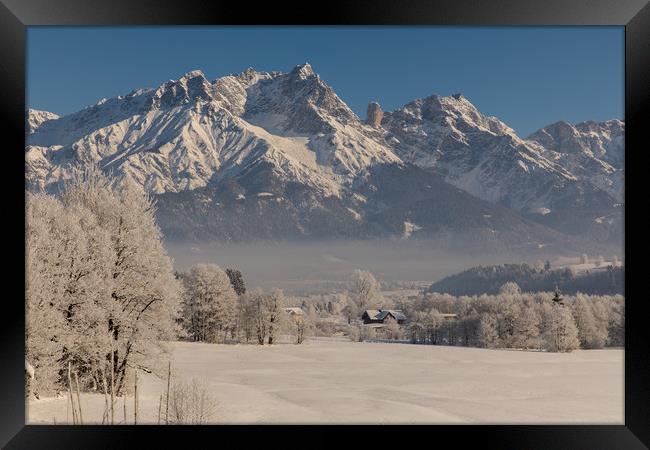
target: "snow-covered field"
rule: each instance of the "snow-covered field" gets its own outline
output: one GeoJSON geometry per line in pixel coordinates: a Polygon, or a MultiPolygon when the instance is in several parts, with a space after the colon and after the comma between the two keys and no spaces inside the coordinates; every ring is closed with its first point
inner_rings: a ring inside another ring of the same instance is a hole
{"type": "MultiPolygon", "coordinates": [[[[206,381],[219,405],[214,420],[219,423],[542,423],[550,424],[575,423],[622,424],[624,407],[623,350],[612,349],[581,351],[565,354],[401,344],[355,343],[334,339],[318,338],[300,345],[282,344],[273,346],[239,345],[219,345],[179,342],[173,344],[172,364],[174,376],[189,379],[193,377],[206,381]]],[[[157,423],[159,397],[167,382],[143,374],[140,388],[139,423],[157,423]]],[[[30,400],[27,423],[66,423],[67,398],[30,400]]],[[[104,408],[104,396],[82,393],[84,423],[100,422],[104,408]]],[[[123,421],[123,399],[118,399],[115,423],[123,421]]],[[[126,398],[128,424],[133,422],[133,400],[126,398]]]]}

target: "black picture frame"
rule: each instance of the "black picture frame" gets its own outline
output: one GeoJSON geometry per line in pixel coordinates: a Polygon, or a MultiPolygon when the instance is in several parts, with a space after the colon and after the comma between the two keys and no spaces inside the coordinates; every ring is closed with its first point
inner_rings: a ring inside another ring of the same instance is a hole
{"type": "MultiPolygon", "coordinates": [[[[476,441],[481,446],[524,449],[560,448],[575,449],[647,448],[650,444],[650,365],[647,317],[643,312],[643,297],[631,298],[636,278],[645,268],[636,264],[640,249],[634,245],[631,213],[640,221],[642,208],[631,206],[633,196],[643,194],[631,184],[643,177],[643,158],[648,150],[644,137],[648,117],[650,85],[650,4],[645,0],[493,0],[451,0],[437,1],[415,0],[371,0],[288,3],[266,2],[253,5],[249,2],[188,0],[169,2],[150,0],[55,0],[0,0],[0,113],[5,130],[3,135],[5,166],[2,179],[4,192],[16,192],[4,204],[6,236],[21,234],[24,224],[24,160],[19,149],[25,147],[26,27],[40,25],[113,26],[118,25],[433,25],[512,26],[616,25],[625,27],[625,110],[626,132],[625,227],[626,294],[632,299],[626,303],[625,393],[625,425],[616,426],[576,425],[532,426],[526,425],[412,426],[393,426],[385,433],[342,426],[245,426],[158,427],[45,426],[25,425],[24,368],[24,291],[20,276],[5,275],[11,290],[5,290],[0,331],[0,444],[6,448],[130,448],[139,439],[146,439],[146,448],[162,445],[198,445],[199,439],[214,445],[226,445],[229,440],[244,447],[255,438],[270,435],[268,439],[276,444],[300,447],[337,444],[343,431],[347,445],[369,445],[368,436],[382,436],[371,440],[395,445],[438,445],[443,441],[453,442],[454,447],[476,441]],[[415,444],[415,437],[428,440],[415,444]]],[[[25,255],[24,241],[5,238],[6,265],[18,272],[25,255]]]]}

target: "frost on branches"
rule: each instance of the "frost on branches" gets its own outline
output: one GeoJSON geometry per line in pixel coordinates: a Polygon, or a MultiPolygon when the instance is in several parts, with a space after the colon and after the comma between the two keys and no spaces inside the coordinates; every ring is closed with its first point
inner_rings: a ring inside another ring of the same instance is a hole
{"type": "Polygon", "coordinates": [[[111,388],[109,380],[112,374],[115,394],[120,395],[125,390],[127,370],[135,368],[147,371],[156,371],[157,356],[166,350],[160,341],[171,337],[173,321],[178,305],[179,285],[172,273],[172,264],[163,247],[160,232],[155,222],[153,203],[140,187],[126,179],[118,183],[111,181],[96,167],[82,169],[77,167],[58,198],[43,194],[27,194],[26,240],[27,244],[27,325],[26,330],[27,358],[34,367],[37,375],[33,385],[36,393],[56,392],[66,386],[65,375],[69,362],[86,388],[94,389],[111,388]]]}

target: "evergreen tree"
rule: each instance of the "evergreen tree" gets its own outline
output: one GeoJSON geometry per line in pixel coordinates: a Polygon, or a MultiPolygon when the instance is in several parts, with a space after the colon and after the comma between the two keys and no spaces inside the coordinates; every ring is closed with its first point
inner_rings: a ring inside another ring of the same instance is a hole
{"type": "Polygon", "coordinates": [[[238,296],[246,293],[246,289],[242,274],[240,270],[230,268],[226,268],[226,273],[235,292],[238,296]]]}

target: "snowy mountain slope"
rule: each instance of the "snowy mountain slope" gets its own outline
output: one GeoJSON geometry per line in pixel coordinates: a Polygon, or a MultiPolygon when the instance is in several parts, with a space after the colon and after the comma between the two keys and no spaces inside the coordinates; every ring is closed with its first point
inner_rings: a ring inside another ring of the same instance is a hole
{"type": "Polygon", "coordinates": [[[505,205],[541,222],[566,232],[577,233],[584,226],[608,229],[598,231],[599,238],[614,235],[622,220],[620,204],[623,181],[621,172],[601,156],[610,153],[613,162],[623,153],[619,121],[611,121],[611,128],[606,128],[597,124],[579,124],[585,130],[579,140],[580,151],[570,153],[563,141],[551,137],[558,135],[551,130],[547,134],[539,132],[527,140],[519,138],[513,130],[496,118],[483,115],[461,94],[447,97],[433,96],[411,102],[395,111],[384,113],[381,124],[385,132],[384,138],[402,159],[440,174],[446,181],[484,200],[505,205]],[[568,222],[570,212],[579,212],[581,223],[568,222]],[[599,215],[607,215],[613,223],[603,224],[594,222],[599,215]]]}
{"type": "Polygon", "coordinates": [[[234,175],[250,164],[272,163],[280,173],[332,195],[338,195],[340,188],[360,171],[375,163],[400,161],[390,148],[372,138],[373,130],[363,124],[306,63],[287,74],[256,72],[250,69],[238,76],[228,76],[210,83],[200,71],[189,72],[177,81],[170,80],[157,88],[134,91],[129,95],[102,101],[77,113],[51,121],[29,136],[27,179],[42,188],[55,186],[69,174],[71,164],[78,161],[95,162],[119,175],[128,175],[154,193],[175,192],[205,186],[215,177],[234,175]]]}
{"type": "Polygon", "coordinates": [[[593,185],[603,190],[619,201],[623,199],[624,157],[624,143],[625,123],[619,120],[611,120],[600,123],[589,121],[580,123],[575,126],[563,121],[557,122],[541,129],[530,135],[527,139],[540,144],[547,150],[547,154],[580,178],[587,180],[593,185]]]}
{"type": "Polygon", "coordinates": [[[206,187],[177,193],[166,193],[157,197],[158,216],[166,238],[171,241],[213,241],[248,242],[261,239],[301,240],[354,239],[382,238],[387,239],[417,239],[435,242],[436,246],[458,250],[519,251],[541,255],[549,252],[576,251],[593,247],[587,239],[570,237],[524,218],[512,210],[474,197],[442,180],[439,175],[413,165],[395,164],[374,165],[365,175],[355,179],[354,188],[338,196],[324,197],[306,185],[278,176],[270,165],[257,167],[237,178],[223,179],[206,187]]]}
{"type": "Polygon", "coordinates": [[[433,96],[412,102],[392,112],[383,113],[377,103],[363,122],[306,63],[287,73],[247,71],[209,81],[199,69],[150,89],[138,89],[62,117],[31,109],[26,116],[31,130],[26,151],[26,177],[30,187],[56,192],[76,163],[94,163],[118,177],[128,176],[159,197],[161,225],[170,235],[236,240],[254,237],[339,236],[399,236],[405,238],[430,237],[461,230],[487,240],[508,240],[524,245],[549,245],[565,241],[566,237],[544,226],[579,235],[587,221],[601,240],[612,234],[620,224],[614,179],[623,150],[617,123],[575,125],[579,143],[570,148],[552,127],[523,140],[498,118],[485,116],[461,95],[446,97],[433,96]],[[486,223],[482,215],[463,216],[460,209],[487,208],[502,208],[483,215],[503,219],[486,223]],[[422,199],[419,191],[436,184],[435,194],[422,199]],[[434,179],[416,184],[426,173],[434,179]],[[259,214],[260,221],[249,220],[259,214]]]}
{"type": "Polygon", "coordinates": [[[33,109],[28,109],[26,113],[26,119],[28,130],[30,134],[36,131],[39,126],[46,121],[58,119],[60,117],[56,114],[51,112],[33,109]]]}

